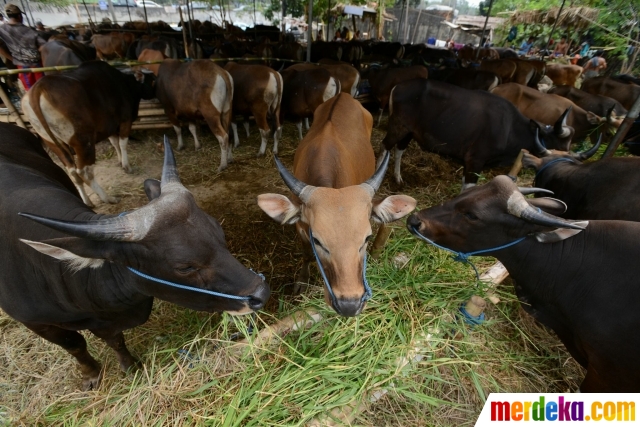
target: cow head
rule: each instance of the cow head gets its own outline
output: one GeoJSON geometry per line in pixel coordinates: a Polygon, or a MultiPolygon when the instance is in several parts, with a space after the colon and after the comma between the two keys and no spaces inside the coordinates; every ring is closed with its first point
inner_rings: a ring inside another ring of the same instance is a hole
{"type": "Polygon", "coordinates": [[[594,146],[584,151],[580,152],[553,150],[547,150],[539,147],[540,151],[535,156],[523,149],[522,166],[526,168],[532,168],[539,171],[547,165],[561,158],[568,159],[566,160],[578,164],[589,159],[596,154],[602,142],[603,134],[600,134],[598,140],[594,146]]]}
{"type": "MultiPolygon", "coordinates": [[[[135,279],[133,273],[123,269],[113,272],[116,277],[123,276],[127,284],[135,287],[137,291],[145,295],[157,297],[192,309],[211,312],[218,311],[227,311],[233,314],[244,314],[262,308],[269,296],[269,287],[260,277],[240,264],[228,251],[223,231],[219,223],[198,207],[193,196],[180,182],[171,146],[165,136],[165,158],[161,181],[145,180],[145,191],[151,202],[141,208],[125,215],[92,221],[64,221],[27,214],[20,214],[35,221],[74,237],[58,238],[41,242],[23,241],[42,253],[70,263],[71,267],[77,269],[88,267],[100,268],[107,262],[131,268],[159,279],[186,286],[237,296],[245,296],[249,299],[237,300],[201,293],[186,289],[179,289],[145,279],[135,279]]],[[[103,282],[92,286],[106,286],[103,282]]]]}
{"type": "Polygon", "coordinates": [[[567,206],[561,201],[550,198],[527,199],[508,176],[498,176],[485,185],[470,188],[455,198],[441,205],[423,210],[410,216],[407,221],[408,230],[419,238],[425,237],[438,244],[458,252],[471,252],[500,246],[526,236],[533,236],[540,242],[546,243],[559,241],[577,234],[587,226],[588,222],[576,222],[562,219],[553,215],[563,213],[567,206]]]}
{"type": "Polygon", "coordinates": [[[572,107],[569,107],[558,119],[553,126],[548,125],[544,125],[534,120],[530,120],[530,125],[532,130],[541,141],[546,148],[569,151],[570,145],[575,132],[574,128],[567,125],[567,119],[572,107]]]}
{"type": "Polygon", "coordinates": [[[416,205],[415,199],[402,195],[391,196],[379,201],[374,201],[373,197],[382,182],[389,160],[388,154],[379,168],[370,179],[361,184],[337,189],[307,185],[296,178],[276,159],[276,163],[284,181],[296,197],[293,201],[283,195],[275,194],[263,194],[258,197],[258,204],[267,214],[281,224],[296,224],[301,238],[307,244],[314,244],[319,261],[326,274],[332,293],[325,287],[325,301],[338,313],[344,316],[354,316],[360,313],[365,306],[364,261],[368,242],[372,236],[371,219],[377,222],[386,223],[402,218],[413,210],[416,205]],[[313,242],[310,241],[310,231],[313,235],[313,242]]]}

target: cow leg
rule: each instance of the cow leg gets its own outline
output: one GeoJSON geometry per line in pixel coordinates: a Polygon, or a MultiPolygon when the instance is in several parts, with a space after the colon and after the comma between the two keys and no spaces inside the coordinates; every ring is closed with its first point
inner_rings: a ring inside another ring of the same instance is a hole
{"type": "Polygon", "coordinates": [[[84,165],[75,169],[77,173],[87,185],[89,185],[92,189],[99,197],[103,202],[114,204],[119,202],[115,197],[108,196],[104,190],[97,182],[94,175],[93,168],[94,170],[94,165],[84,165]]]}
{"type": "Polygon", "coordinates": [[[383,149],[378,157],[378,158],[376,162],[376,169],[378,169],[382,163],[385,156],[389,150],[383,149]]]}
{"type": "Polygon", "coordinates": [[[194,139],[195,143],[195,149],[196,151],[200,150],[201,146],[198,140],[197,135],[197,128],[195,123],[189,123],[189,129],[194,139]]]}
{"type": "Polygon", "coordinates": [[[243,120],[243,125],[245,129],[247,138],[249,138],[250,134],[249,128],[250,130],[250,124],[247,118],[245,118],[244,122],[243,120]]]}
{"type": "Polygon", "coordinates": [[[281,139],[282,135],[282,129],[279,125],[274,133],[274,139],[273,154],[278,154],[278,147],[279,139],[281,139]]]}
{"type": "Polygon", "coordinates": [[[114,148],[118,158],[118,162],[122,165],[122,158],[121,149],[119,143],[119,138],[117,135],[115,135],[107,137],[114,148]]]}
{"type": "Polygon", "coordinates": [[[305,127],[308,132],[309,128],[310,130],[309,119],[308,117],[304,119],[305,123],[305,127]]]}
{"type": "Polygon", "coordinates": [[[403,184],[403,181],[401,175],[401,159],[405,150],[400,149],[397,145],[395,151],[395,157],[394,174],[396,181],[399,185],[403,184]]]}
{"type": "Polygon", "coordinates": [[[464,177],[463,175],[462,181],[461,192],[462,192],[467,189],[477,185],[477,175],[475,178],[475,182],[469,182],[466,180],[473,180],[473,178],[467,178],[467,174],[466,173],[464,177]]]}
{"type": "Polygon", "coordinates": [[[181,127],[176,125],[173,126],[173,127],[176,133],[178,141],[178,145],[177,149],[179,150],[183,150],[184,149],[184,145],[182,136],[181,127]]]}
{"type": "MultiPolygon", "coordinates": [[[[269,137],[270,131],[270,127],[267,118],[268,108],[266,105],[262,105],[261,108],[256,108],[252,111],[261,135],[261,145],[257,156],[264,156],[266,151],[267,143],[269,137]]],[[[276,137],[274,133],[274,141],[276,137]]]]}
{"type": "Polygon", "coordinates": [[[372,258],[378,259],[382,252],[390,235],[392,228],[383,223],[380,226],[377,233],[371,249],[372,258]]]}
{"type": "Polygon", "coordinates": [[[122,159],[121,164],[123,169],[126,173],[131,174],[133,171],[129,163],[128,156],[127,148],[128,144],[128,137],[119,137],[119,144],[121,151],[122,155],[122,159]]]}
{"type": "Polygon", "coordinates": [[[382,108],[380,108],[379,111],[379,115],[377,125],[377,127],[380,127],[381,122],[383,114],[384,109],[382,108]]]}
{"type": "Polygon", "coordinates": [[[104,340],[108,346],[114,350],[122,371],[126,372],[133,366],[137,365],[139,363],[137,359],[131,355],[126,346],[125,340],[122,332],[113,333],[112,331],[102,329],[96,330],[92,329],[91,332],[98,337],[104,340]]]}
{"type": "Polygon", "coordinates": [[[234,148],[237,148],[239,145],[239,139],[237,129],[237,125],[236,123],[232,121],[231,124],[232,129],[234,137],[234,148]]]}
{"type": "Polygon", "coordinates": [[[299,139],[301,140],[303,139],[302,128],[302,120],[301,120],[295,124],[298,130],[299,135],[299,139]]]}
{"type": "Polygon", "coordinates": [[[67,171],[71,179],[79,193],[81,198],[85,204],[89,207],[95,207],[86,193],[84,189],[84,181],[77,172],[75,166],[67,168],[67,171]]]}
{"type": "Polygon", "coordinates": [[[56,326],[49,325],[29,324],[24,325],[35,333],[48,341],[58,345],[64,349],[70,354],[75,357],[79,364],[82,375],[82,386],[84,391],[98,388],[101,378],[101,365],[91,356],[87,350],[87,344],[83,336],[77,332],[63,329],[56,326]]]}

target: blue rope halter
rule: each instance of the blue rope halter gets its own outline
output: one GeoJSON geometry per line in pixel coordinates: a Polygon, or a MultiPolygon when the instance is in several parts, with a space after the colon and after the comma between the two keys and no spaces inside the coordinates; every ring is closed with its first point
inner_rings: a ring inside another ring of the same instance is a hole
{"type": "Polygon", "coordinates": [[[565,162],[576,163],[571,159],[570,159],[562,157],[553,160],[549,162],[537,171],[537,172],[534,178],[534,183],[538,176],[546,169],[553,164],[561,162],[565,162]]]}
{"type": "MultiPolygon", "coordinates": [[[[320,272],[322,277],[331,299],[334,304],[334,307],[337,306],[337,301],[335,296],[333,292],[325,271],[317,253],[312,232],[309,226],[309,236],[311,244],[312,251],[314,255],[320,272]]],[[[363,268],[362,273],[365,292],[361,299],[361,302],[365,302],[371,299],[372,295],[372,291],[368,283],[366,276],[367,254],[365,250],[363,268]]]]}
{"type": "MultiPolygon", "coordinates": [[[[151,281],[172,287],[180,289],[192,291],[209,295],[217,297],[225,298],[235,300],[242,300],[246,301],[252,298],[248,296],[242,296],[226,294],[205,289],[197,288],[183,285],[160,279],[143,273],[131,267],[127,266],[126,268],[130,271],[138,276],[151,281]]],[[[257,273],[253,272],[264,280],[266,278],[261,273],[257,273]]],[[[127,212],[123,212],[117,216],[123,216],[127,214],[127,212]]]]}
{"type": "Polygon", "coordinates": [[[508,248],[517,244],[526,239],[526,236],[504,245],[493,248],[464,253],[465,252],[458,252],[440,245],[429,239],[423,235],[413,226],[412,230],[417,237],[434,246],[440,249],[453,253],[452,259],[457,262],[460,262],[468,264],[473,268],[478,280],[480,279],[479,273],[476,267],[469,259],[469,257],[478,255],[484,253],[492,252],[508,248]]]}

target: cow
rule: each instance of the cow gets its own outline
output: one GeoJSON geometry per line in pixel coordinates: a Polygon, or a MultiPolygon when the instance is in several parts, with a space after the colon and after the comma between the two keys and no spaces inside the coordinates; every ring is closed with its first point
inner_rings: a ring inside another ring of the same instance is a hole
{"type": "Polygon", "coordinates": [[[555,85],[562,85],[575,86],[576,81],[582,74],[583,68],[577,65],[568,65],[548,63],[546,67],[546,75],[552,80],[555,85]]]}
{"type": "Polygon", "coordinates": [[[489,48],[475,48],[470,45],[466,45],[458,50],[458,56],[463,66],[467,66],[477,60],[482,60],[487,59],[496,60],[500,59],[499,53],[495,49],[489,48]]]}
{"type": "Polygon", "coordinates": [[[441,81],[463,88],[471,90],[482,90],[489,91],[496,87],[501,83],[501,78],[492,72],[479,70],[475,68],[446,68],[440,69],[429,70],[429,79],[441,81]]]}
{"type": "Polygon", "coordinates": [[[562,112],[569,110],[566,123],[576,131],[572,139],[576,142],[581,141],[588,136],[592,135],[592,140],[595,141],[595,130],[601,126],[617,128],[621,125],[621,120],[614,119],[609,111],[606,117],[601,117],[574,104],[571,100],[557,95],[544,93],[532,88],[513,83],[507,83],[499,86],[492,90],[492,93],[506,99],[515,105],[522,114],[529,118],[550,126],[562,112]]]}
{"type": "MultiPolygon", "coordinates": [[[[96,59],[96,53],[95,49],[82,43],[67,39],[65,40],[50,40],[40,48],[43,67],[47,67],[73,65],[79,65],[84,62],[96,59]]],[[[55,73],[55,71],[46,73],[55,73]]]]}
{"type": "Polygon", "coordinates": [[[334,78],[328,70],[319,67],[315,69],[303,70],[287,69],[282,72],[284,88],[280,112],[280,122],[282,123],[285,117],[290,116],[296,123],[300,140],[303,140],[302,131],[302,119],[312,117],[317,107],[329,99],[341,92],[340,81],[334,78]]]}
{"type": "Polygon", "coordinates": [[[178,150],[182,150],[184,146],[181,127],[181,121],[186,121],[189,125],[189,129],[194,138],[196,151],[201,147],[196,135],[196,120],[204,119],[221,146],[221,158],[218,172],[224,170],[232,160],[232,154],[228,136],[228,131],[232,110],[233,88],[233,81],[229,73],[209,60],[195,60],[183,63],[174,59],[166,59],[160,64],[156,85],[156,95],[163,106],[166,114],[173,126],[178,138],[178,150]]]}
{"type": "Polygon", "coordinates": [[[422,149],[450,157],[464,164],[463,189],[476,184],[480,172],[486,167],[507,164],[515,159],[522,147],[537,153],[541,151],[541,138],[549,148],[568,150],[574,130],[566,125],[566,112],[559,117],[552,128],[525,117],[509,102],[495,95],[482,91],[471,91],[437,81],[416,79],[396,85],[391,95],[388,131],[383,141],[384,150],[379,159],[385,158],[386,152],[396,146],[394,175],[398,184],[402,183],[400,168],[402,154],[412,139],[416,140],[422,149]],[[465,117],[464,127],[456,123],[458,117],[465,117]]]}
{"type": "Polygon", "coordinates": [[[581,88],[584,91],[592,94],[606,96],[614,99],[621,103],[623,107],[629,110],[632,108],[633,104],[640,96],[640,86],[625,83],[606,77],[595,77],[584,81],[581,88]]]}
{"type": "MultiPolygon", "coordinates": [[[[264,65],[240,65],[233,62],[228,62],[223,69],[229,72],[233,80],[235,88],[232,107],[233,116],[243,115],[245,119],[244,123],[247,135],[249,137],[249,116],[253,115],[260,130],[261,138],[261,144],[258,156],[265,155],[270,130],[274,131],[274,140],[273,153],[278,154],[278,141],[282,133],[280,121],[280,110],[283,93],[283,82],[282,77],[279,73],[264,65]],[[269,121],[273,121],[273,129],[270,129],[269,121]]],[[[234,135],[234,147],[239,146],[239,141],[236,123],[232,120],[231,124],[234,135]]]]}
{"type": "Polygon", "coordinates": [[[97,214],[86,206],[64,171],[52,162],[35,136],[13,125],[0,124],[0,216],[4,225],[0,241],[0,306],[3,311],[39,336],[63,348],[78,360],[82,374],[82,386],[85,390],[98,388],[101,377],[101,365],[88,353],[86,341],[77,331],[88,329],[115,351],[120,367],[126,371],[138,362],[128,351],[122,332],[145,323],[150,315],[154,297],[192,309],[210,312],[226,311],[232,314],[244,314],[262,308],[269,296],[269,287],[260,277],[245,267],[228,252],[221,224],[198,207],[192,194],[181,184],[170,145],[165,142],[165,158],[161,181],[150,179],[143,185],[151,202],[139,209],[119,216],[97,214]],[[183,288],[162,284],[158,280],[174,283],[183,288]]]}
{"type": "Polygon", "coordinates": [[[368,79],[371,89],[371,93],[378,101],[380,105],[377,126],[380,126],[383,112],[387,106],[392,89],[398,84],[402,82],[414,79],[428,79],[428,71],[426,67],[418,65],[405,68],[390,68],[370,67],[361,74],[363,79],[368,79]]]}
{"type": "Polygon", "coordinates": [[[492,60],[482,60],[479,67],[479,70],[488,72],[492,72],[500,78],[502,83],[506,83],[511,82],[513,78],[517,68],[517,63],[508,59],[494,59],[492,60]]]}
{"type": "Polygon", "coordinates": [[[442,205],[423,210],[409,217],[407,223],[409,230],[418,238],[462,254],[482,251],[502,262],[515,282],[515,291],[525,311],[556,333],[573,358],[588,371],[580,386],[581,392],[640,392],[640,372],[637,368],[640,344],[636,306],[640,298],[640,288],[637,284],[640,269],[637,262],[637,243],[640,239],[640,223],[628,221],[574,221],[556,217],[567,208],[562,202],[549,198],[526,199],[518,190],[515,183],[507,176],[498,176],[487,184],[470,189],[442,205]]]}
{"type": "Polygon", "coordinates": [[[322,59],[318,65],[307,63],[300,63],[292,65],[289,69],[296,70],[301,70],[312,69],[318,67],[328,70],[332,77],[340,81],[341,92],[348,93],[355,97],[357,93],[358,86],[360,81],[360,74],[357,69],[349,64],[344,62],[322,59]]]}
{"type": "Polygon", "coordinates": [[[347,94],[341,93],[318,107],[310,130],[296,150],[293,163],[293,173],[289,172],[276,157],[276,165],[284,181],[294,195],[293,199],[277,194],[263,194],[258,196],[258,204],[265,213],[281,224],[295,224],[304,248],[304,261],[300,282],[306,283],[309,279],[309,265],[315,254],[318,266],[325,280],[325,301],[341,316],[356,316],[363,310],[370,293],[366,279],[366,246],[372,234],[369,218],[373,218],[376,222],[387,223],[405,216],[415,208],[416,201],[410,197],[402,195],[390,196],[380,201],[372,200],[382,181],[389,159],[375,171],[375,157],[370,141],[373,120],[371,114],[347,94]]]}
{"type": "Polygon", "coordinates": [[[137,118],[140,99],[152,99],[154,95],[152,75],[137,72],[133,75],[127,75],[100,61],[90,61],[82,64],[76,69],[59,74],[45,76],[36,83],[22,99],[22,110],[29,120],[34,129],[52,151],[56,154],[67,169],[83,200],[89,206],[93,206],[83,187],[83,183],[88,184],[104,203],[117,203],[116,199],[105,192],[95,179],[93,171],[96,159],[95,144],[107,138],[114,147],[120,163],[125,172],[132,173],[128,158],[127,146],[132,124],[137,118]]]}
{"type": "Polygon", "coordinates": [[[103,60],[118,59],[122,59],[126,58],[128,47],[132,40],[129,39],[130,33],[112,33],[107,35],[101,34],[96,34],[91,37],[91,41],[96,50],[97,58],[103,60]]]}
{"type": "Polygon", "coordinates": [[[586,111],[590,111],[599,116],[606,117],[613,106],[613,111],[612,113],[618,116],[624,116],[627,114],[627,110],[615,99],[605,96],[591,94],[575,87],[564,85],[551,88],[547,93],[561,96],[568,99],[586,111]]]}

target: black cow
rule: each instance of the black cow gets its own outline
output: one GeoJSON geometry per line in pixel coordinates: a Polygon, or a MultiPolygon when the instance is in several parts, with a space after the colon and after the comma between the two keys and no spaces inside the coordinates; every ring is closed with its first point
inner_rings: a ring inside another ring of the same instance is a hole
{"type": "Polygon", "coordinates": [[[567,210],[561,217],[576,219],[600,219],[640,221],[640,158],[607,158],[588,163],[580,163],[596,153],[599,143],[584,153],[570,153],[554,151],[540,158],[528,153],[524,154],[522,160],[523,166],[536,169],[535,186],[553,191],[555,197],[563,201],[567,206],[567,210]]]}
{"type": "Polygon", "coordinates": [[[419,238],[426,238],[447,248],[465,253],[499,247],[514,242],[512,246],[487,253],[502,262],[515,282],[515,289],[524,309],[544,325],[554,330],[569,352],[588,371],[579,389],[584,392],[640,392],[640,371],[637,366],[640,353],[640,318],[636,309],[640,296],[638,281],[640,266],[637,262],[637,250],[640,239],[640,223],[626,221],[570,221],[553,216],[565,210],[564,203],[548,198],[526,199],[508,176],[498,176],[488,184],[470,189],[442,205],[424,210],[412,215],[407,221],[410,231],[419,238]]]}
{"type": "Polygon", "coordinates": [[[501,79],[494,72],[479,70],[475,68],[449,68],[435,69],[429,68],[429,78],[433,80],[442,81],[465,89],[474,90],[481,90],[490,91],[496,87],[501,83],[501,79]]]}
{"type": "Polygon", "coordinates": [[[602,117],[607,117],[613,107],[613,113],[618,116],[623,116],[627,114],[627,110],[620,103],[614,99],[606,96],[591,94],[574,87],[565,85],[560,85],[550,89],[547,93],[554,94],[567,98],[583,109],[602,117]]]}
{"type": "Polygon", "coordinates": [[[398,183],[402,183],[400,164],[402,154],[412,139],[416,140],[423,150],[430,151],[453,158],[464,165],[463,189],[477,182],[479,173],[486,167],[496,165],[505,165],[514,160],[522,148],[538,153],[542,150],[538,134],[548,147],[568,151],[573,129],[564,125],[568,111],[562,115],[553,127],[540,124],[523,116],[510,101],[483,91],[473,91],[436,81],[416,79],[398,84],[391,93],[388,132],[383,141],[384,149],[380,159],[384,157],[384,152],[396,147],[395,166],[394,174],[398,183]]]}
{"type": "Polygon", "coordinates": [[[89,354],[85,340],[77,331],[88,329],[115,350],[121,369],[126,370],[137,363],[126,347],[122,331],[145,323],[150,314],[154,296],[192,309],[211,312],[228,311],[233,314],[247,313],[262,308],[269,295],[269,287],[261,278],[243,266],[228,252],[221,224],[198,207],[193,196],[180,182],[170,144],[165,139],[165,159],[161,181],[147,180],[144,188],[151,202],[137,210],[118,216],[96,214],[84,204],[70,179],[51,160],[33,135],[13,125],[0,124],[0,217],[3,227],[0,240],[0,306],[6,313],[40,336],[62,347],[80,362],[84,389],[96,388],[100,380],[101,365],[89,354]],[[138,276],[131,269],[182,285],[188,289],[179,289],[138,276]],[[201,291],[224,293],[226,297],[207,294],[201,291]]]}

